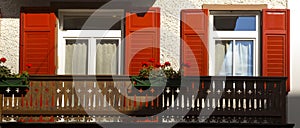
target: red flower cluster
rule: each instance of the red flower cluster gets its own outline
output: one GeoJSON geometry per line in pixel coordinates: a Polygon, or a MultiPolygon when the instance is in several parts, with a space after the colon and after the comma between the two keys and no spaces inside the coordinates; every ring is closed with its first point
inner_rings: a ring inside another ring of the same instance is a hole
{"type": "Polygon", "coordinates": [[[165,62],[164,66],[171,66],[170,62],[165,62]]]}
{"type": "MultiPolygon", "coordinates": [[[[152,65],[156,68],[158,68],[167,66],[171,66],[171,63],[167,61],[168,62],[163,63],[165,64],[161,64],[158,62],[154,64],[156,65],[152,65]]],[[[142,67],[148,67],[149,65],[149,63],[144,61],[140,64],[142,64],[142,67]]],[[[155,61],[155,59],[154,58],[150,58],[149,61],[149,62],[154,63],[155,61]]]]}
{"type": "Polygon", "coordinates": [[[142,67],[148,67],[148,63],[146,62],[142,62],[142,67]]]}
{"type": "Polygon", "coordinates": [[[4,57],[0,59],[0,62],[5,63],[6,61],[6,57],[5,59],[4,57]]]}
{"type": "Polygon", "coordinates": [[[155,66],[156,68],[160,68],[162,66],[159,62],[155,64],[155,66]]]}
{"type": "Polygon", "coordinates": [[[32,64],[26,64],[25,66],[28,68],[32,67],[32,64]]]}

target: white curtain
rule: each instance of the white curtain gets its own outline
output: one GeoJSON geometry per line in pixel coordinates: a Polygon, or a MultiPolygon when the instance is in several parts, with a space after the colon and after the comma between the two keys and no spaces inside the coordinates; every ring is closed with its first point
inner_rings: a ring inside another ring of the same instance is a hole
{"type": "Polygon", "coordinates": [[[235,75],[238,76],[252,76],[253,74],[253,41],[249,40],[247,41],[237,40],[235,43],[235,75]]]}
{"type": "Polygon", "coordinates": [[[77,75],[81,74],[82,75],[87,73],[87,50],[88,40],[66,40],[66,44],[65,69],[65,74],[73,74],[77,75]]]}
{"type": "Polygon", "coordinates": [[[108,75],[117,74],[117,65],[118,49],[117,51],[118,44],[118,40],[105,40],[101,39],[103,40],[97,40],[96,49],[97,49],[96,62],[96,74],[104,74],[108,75]]]}
{"type": "Polygon", "coordinates": [[[215,74],[217,75],[224,76],[231,76],[232,74],[232,66],[233,68],[232,61],[233,63],[232,56],[232,51],[233,47],[232,45],[232,41],[222,40],[224,41],[217,41],[216,43],[216,47],[215,52],[216,50],[215,56],[217,57],[215,61],[216,65],[215,67],[218,67],[214,70],[216,70],[215,74]]]}
{"type": "Polygon", "coordinates": [[[215,57],[216,55],[215,62],[215,73],[216,75],[225,76],[233,76],[231,75],[238,76],[252,76],[253,74],[253,41],[247,41],[237,40],[235,41],[235,45],[233,47],[233,41],[229,41],[224,40],[220,41],[216,41],[215,51],[215,57]],[[233,56],[234,58],[234,63],[235,61],[234,68],[233,66],[233,56]],[[233,53],[233,49],[235,50],[233,53]],[[233,67],[235,70],[233,71],[233,67]]]}

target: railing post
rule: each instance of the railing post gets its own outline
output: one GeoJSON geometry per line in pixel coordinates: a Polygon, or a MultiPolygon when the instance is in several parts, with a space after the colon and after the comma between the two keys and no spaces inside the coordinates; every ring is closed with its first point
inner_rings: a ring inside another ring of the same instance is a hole
{"type": "Polygon", "coordinates": [[[0,122],[2,122],[2,116],[3,104],[2,105],[4,98],[3,100],[3,95],[5,94],[0,94],[0,122]]]}
{"type": "Polygon", "coordinates": [[[287,111],[287,102],[286,97],[287,99],[286,83],[287,78],[282,78],[280,82],[281,86],[280,85],[281,90],[280,88],[280,94],[281,100],[280,100],[281,102],[280,107],[281,105],[280,109],[281,107],[282,122],[283,124],[287,123],[287,113],[286,115],[287,111]]]}

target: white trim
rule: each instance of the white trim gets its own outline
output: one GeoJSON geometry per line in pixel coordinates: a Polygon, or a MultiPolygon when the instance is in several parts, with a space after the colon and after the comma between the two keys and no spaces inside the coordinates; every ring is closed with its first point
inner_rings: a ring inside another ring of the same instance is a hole
{"type": "Polygon", "coordinates": [[[62,37],[74,38],[78,37],[83,38],[83,37],[92,38],[104,37],[109,38],[120,38],[121,36],[121,30],[68,30],[66,31],[62,31],[59,33],[63,36],[62,37]]]}
{"type": "Polygon", "coordinates": [[[213,21],[213,15],[209,15],[209,21],[210,21],[208,29],[209,29],[209,38],[208,42],[209,42],[208,48],[209,46],[208,52],[209,50],[209,74],[210,76],[214,76],[215,70],[214,66],[212,65],[215,65],[215,59],[214,61],[215,54],[215,50],[214,45],[210,45],[215,43],[214,38],[215,32],[214,34],[213,28],[214,30],[213,21]]]}
{"type": "Polygon", "coordinates": [[[240,38],[238,39],[247,38],[256,38],[257,36],[257,31],[249,31],[251,32],[247,31],[213,31],[213,35],[212,33],[213,39],[224,38],[232,38],[234,37],[235,39],[240,38]]]}
{"type": "Polygon", "coordinates": [[[215,41],[218,40],[233,40],[235,43],[235,40],[253,40],[253,57],[254,55],[253,62],[253,76],[259,76],[260,67],[259,62],[260,64],[260,55],[261,53],[259,52],[260,46],[260,37],[259,39],[260,31],[260,14],[253,14],[249,13],[249,14],[236,13],[231,14],[228,12],[224,11],[220,11],[221,13],[214,14],[210,14],[209,19],[210,22],[209,27],[209,66],[209,75],[214,77],[215,73],[215,41]],[[214,31],[214,25],[213,27],[214,17],[215,15],[220,16],[244,16],[255,15],[256,17],[256,31],[214,31]]]}
{"type": "Polygon", "coordinates": [[[122,46],[123,46],[121,38],[122,36],[122,30],[62,30],[63,18],[64,15],[83,15],[90,14],[96,11],[93,15],[104,15],[117,16],[121,17],[121,15],[123,11],[119,9],[114,9],[96,10],[74,9],[60,9],[59,11],[57,23],[58,27],[58,56],[58,63],[57,74],[60,75],[65,75],[65,57],[66,39],[87,39],[88,41],[88,74],[91,75],[95,75],[96,67],[96,40],[99,39],[105,39],[118,40],[118,69],[117,74],[121,74],[122,73],[122,69],[121,65],[122,61],[122,46]],[[96,13],[98,12],[102,12],[100,13],[96,13]]]}
{"type": "Polygon", "coordinates": [[[95,75],[96,73],[95,68],[96,70],[96,50],[97,52],[96,47],[96,40],[95,38],[91,38],[89,39],[88,52],[88,67],[87,71],[88,69],[88,74],[95,75]]]}

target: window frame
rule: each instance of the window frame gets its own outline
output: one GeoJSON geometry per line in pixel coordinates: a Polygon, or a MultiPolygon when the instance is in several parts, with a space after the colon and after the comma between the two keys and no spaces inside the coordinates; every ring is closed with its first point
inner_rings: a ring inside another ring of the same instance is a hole
{"type": "Polygon", "coordinates": [[[215,45],[216,40],[253,40],[253,57],[254,55],[253,62],[253,76],[259,76],[260,74],[261,64],[260,66],[261,53],[259,49],[260,49],[261,41],[260,37],[261,31],[261,27],[260,23],[261,21],[260,14],[261,16],[260,11],[210,11],[209,18],[209,46],[208,45],[209,53],[209,75],[211,76],[215,76],[215,45]],[[255,16],[256,18],[256,31],[218,31],[213,29],[214,16],[255,16]]]}
{"type": "Polygon", "coordinates": [[[60,75],[65,75],[65,62],[66,40],[69,39],[87,39],[88,41],[88,55],[87,74],[85,75],[102,75],[100,74],[96,74],[96,41],[100,39],[111,40],[118,40],[118,49],[117,72],[116,74],[119,75],[123,73],[123,69],[122,64],[124,61],[123,52],[124,54],[124,44],[122,40],[124,29],[124,21],[121,19],[125,16],[124,10],[120,9],[106,9],[102,10],[88,9],[59,9],[58,12],[57,26],[58,30],[58,39],[57,37],[58,43],[57,47],[58,59],[58,63],[57,74],[60,75]],[[117,15],[113,12],[118,12],[119,15],[121,20],[121,30],[63,30],[63,19],[64,15],[75,15],[73,16],[81,15],[85,15],[93,13],[93,12],[98,11],[108,12],[107,16],[108,15],[117,15]]]}

